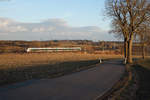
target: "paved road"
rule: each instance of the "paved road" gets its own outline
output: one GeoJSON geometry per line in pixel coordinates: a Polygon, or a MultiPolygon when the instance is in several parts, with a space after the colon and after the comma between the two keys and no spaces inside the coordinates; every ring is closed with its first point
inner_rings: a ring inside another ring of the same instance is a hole
{"type": "Polygon", "coordinates": [[[124,70],[124,66],[120,63],[122,62],[117,61],[113,60],[115,61],[109,61],[105,62],[102,64],[98,65],[94,68],[89,69],[84,71],[79,72],[64,76],[58,78],[50,79],[32,80],[24,82],[6,86],[0,87],[0,100],[93,100],[98,96],[105,92],[107,89],[111,88],[114,83],[120,78],[121,74],[123,74],[124,70]]]}

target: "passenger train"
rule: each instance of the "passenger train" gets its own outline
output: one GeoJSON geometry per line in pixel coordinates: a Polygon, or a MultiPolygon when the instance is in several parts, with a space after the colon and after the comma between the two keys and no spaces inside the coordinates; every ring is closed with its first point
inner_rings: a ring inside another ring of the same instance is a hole
{"type": "Polygon", "coordinates": [[[28,52],[53,52],[66,51],[81,51],[81,47],[66,47],[68,48],[63,47],[59,47],[57,48],[29,48],[25,51],[28,52]]]}

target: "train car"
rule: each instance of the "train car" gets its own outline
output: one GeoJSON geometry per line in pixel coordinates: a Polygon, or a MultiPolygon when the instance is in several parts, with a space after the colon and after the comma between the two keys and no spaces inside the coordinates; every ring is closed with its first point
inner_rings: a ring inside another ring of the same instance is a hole
{"type": "Polygon", "coordinates": [[[56,48],[29,48],[25,51],[28,52],[62,52],[60,51],[64,52],[67,51],[65,52],[70,51],[81,51],[81,47],[69,47],[65,48],[60,47],[56,48]]]}

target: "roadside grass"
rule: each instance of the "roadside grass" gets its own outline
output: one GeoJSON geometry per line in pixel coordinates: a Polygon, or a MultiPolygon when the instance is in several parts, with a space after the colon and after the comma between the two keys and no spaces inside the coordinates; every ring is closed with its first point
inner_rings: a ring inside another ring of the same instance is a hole
{"type": "Polygon", "coordinates": [[[122,58],[122,56],[120,55],[109,55],[103,54],[105,55],[101,54],[92,54],[76,53],[29,53],[21,54],[15,53],[17,54],[13,53],[9,53],[11,54],[0,54],[0,69],[17,68],[24,67],[28,67],[35,66],[35,67],[39,65],[46,65],[48,64],[53,65],[59,63],[73,61],[80,61],[89,60],[93,60],[101,58],[101,59],[116,58],[122,58]]]}
{"type": "Polygon", "coordinates": [[[87,60],[85,61],[72,61],[59,63],[51,65],[42,65],[23,67],[17,68],[1,69],[0,72],[0,85],[3,85],[16,82],[27,80],[34,79],[48,78],[52,78],[64,75],[69,74],[73,72],[82,71],[80,70],[86,69],[91,67],[93,67],[89,65],[94,65],[100,62],[98,61],[100,60],[87,60]]]}
{"type": "Polygon", "coordinates": [[[136,95],[137,85],[135,84],[136,82],[136,76],[131,67],[129,66],[131,65],[126,65],[126,69],[122,76],[120,78],[107,93],[102,96],[98,99],[96,100],[136,100],[135,97],[136,99],[136,95]]]}
{"type": "Polygon", "coordinates": [[[150,100],[150,59],[145,59],[147,60],[139,60],[134,68],[136,71],[138,75],[139,79],[139,88],[137,92],[138,98],[138,100],[150,100]]]}
{"type": "Polygon", "coordinates": [[[47,78],[51,78],[60,76],[68,74],[90,68],[95,66],[91,66],[89,65],[94,65],[98,63],[99,63],[99,58],[103,59],[114,58],[120,58],[123,56],[117,55],[118,56],[112,55],[105,55],[91,54],[73,53],[30,53],[28,54],[4,54],[0,55],[0,85],[3,85],[11,83],[18,82],[26,80],[34,79],[47,78]]]}
{"type": "MultiPolygon", "coordinates": [[[[127,84],[126,88],[124,83],[124,85],[123,85],[125,88],[124,89],[123,91],[120,90],[122,89],[118,89],[121,91],[120,94],[120,96],[118,92],[116,96],[118,98],[112,99],[115,100],[150,100],[150,60],[148,56],[147,59],[143,60],[144,59],[139,59],[135,60],[134,64],[130,65],[127,65],[127,66],[129,70],[129,77],[131,77],[131,79],[125,82],[128,82],[128,86],[127,84]],[[118,94],[118,97],[117,96],[118,94]]],[[[123,80],[120,82],[123,83],[123,80]]],[[[125,80],[125,76],[126,76],[125,74],[124,78],[125,80]]],[[[137,58],[139,58],[138,56],[137,58]]]]}

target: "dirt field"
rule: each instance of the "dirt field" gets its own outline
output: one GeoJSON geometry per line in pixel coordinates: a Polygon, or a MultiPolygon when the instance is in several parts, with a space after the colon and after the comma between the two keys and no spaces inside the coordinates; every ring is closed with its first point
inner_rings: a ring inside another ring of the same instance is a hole
{"type": "Polygon", "coordinates": [[[89,68],[90,65],[94,65],[98,63],[99,63],[99,58],[105,59],[108,58],[119,58],[122,56],[118,55],[105,55],[91,54],[73,53],[32,53],[20,54],[16,54],[10,53],[12,54],[1,54],[0,57],[0,85],[3,85],[16,82],[33,79],[46,78],[51,78],[67,74],[78,71],[83,70],[89,68]]]}
{"type": "Polygon", "coordinates": [[[9,54],[1,54],[0,57],[0,69],[13,68],[33,66],[37,67],[35,66],[38,65],[42,65],[51,64],[51,65],[64,62],[75,61],[93,60],[95,60],[100,58],[104,59],[109,58],[120,58],[123,56],[117,55],[110,55],[90,54],[74,53],[34,53],[16,54],[11,53],[9,54]]]}

